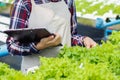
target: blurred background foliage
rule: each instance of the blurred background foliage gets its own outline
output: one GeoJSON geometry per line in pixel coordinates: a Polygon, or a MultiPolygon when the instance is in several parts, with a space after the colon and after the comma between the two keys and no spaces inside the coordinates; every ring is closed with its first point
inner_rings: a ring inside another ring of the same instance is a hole
{"type": "Polygon", "coordinates": [[[120,1],[118,0],[75,0],[75,1],[77,12],[80,12],[81,15],[87,14],[100,15],[104,15],[106,13],[116,14],[120,14],[120,1]]]}
{"type": "MultiPolygon", "coordinates": [[[[116,14],[120,14],[120,1],[118,0],[75,0],[76,8],[77,12],[78,12],[82,15],[87,14],[100,15],[104,15],[106,13],[116,14]]],[[[0,0],[0,12],[1,12],[10,7],[10,4],[13,3],[14,0],[0,0]]]]}

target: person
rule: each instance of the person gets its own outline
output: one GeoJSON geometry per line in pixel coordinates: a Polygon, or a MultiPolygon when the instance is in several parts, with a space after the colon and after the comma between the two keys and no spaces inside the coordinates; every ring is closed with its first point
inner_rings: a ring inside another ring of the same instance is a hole
{"type": "Polygon", "coordinates": [[[77,28],[76,11],[74,0],[15,0],[13,9],[10,22],[10,29],[29,28],[45,28],[49,30],[51,32],[55,34],[55,38],[54,36],[50,36],[42,39],[37,43],[33,42],[27,44],[23,44],[18,41],[14,40],[14,38],[9,36],[8,37],[6,41],[8,50],[12,55],[18,55],[22,56],[21,70],[24,74],[25,73],[30,69],[40,65],[40,63],[39,56],[54,57],[56,57],[60,50],[64,45],[71,46],[81,45],[79,46],[85,45],[85,47],[90,48],[94,47],[97,43],[92,39],[90,37],[82,36],[78,34],[76,28],[77,28]],[[56,46],[61,43],[62,43],[63,46],[56,46]]]}

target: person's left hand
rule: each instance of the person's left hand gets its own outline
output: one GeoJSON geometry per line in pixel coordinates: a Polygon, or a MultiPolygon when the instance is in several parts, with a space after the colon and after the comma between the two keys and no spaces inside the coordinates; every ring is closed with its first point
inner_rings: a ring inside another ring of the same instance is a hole
{"type": "Polygon", "coordinates": [[[83,42],[86,48],[91,48],[96,46],[97,44],[94,40],[89,37],[85,37],[83,40],[83,42]]]}

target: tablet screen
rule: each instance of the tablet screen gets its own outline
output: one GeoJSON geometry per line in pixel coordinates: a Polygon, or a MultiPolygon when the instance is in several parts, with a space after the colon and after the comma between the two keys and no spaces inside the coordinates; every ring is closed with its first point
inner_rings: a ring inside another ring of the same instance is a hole
{"type": "Polygon", "coordinates": [[[40,40],[41,39],[47,37],[51,35],[54,35],[47,30],[48,29],[42,28],[37,28],[33,29],[25,28],[23,29],[13,29],[5,30],[4,33],[8,34],[8,36],[14,37],[15,40],[17,40],[22,43],[26,43],[35,42],[39,42],[40,40]]]}

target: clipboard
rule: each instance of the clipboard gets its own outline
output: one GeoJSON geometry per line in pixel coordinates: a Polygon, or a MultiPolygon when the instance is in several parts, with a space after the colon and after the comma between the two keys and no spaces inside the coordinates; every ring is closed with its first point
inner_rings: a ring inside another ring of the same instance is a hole
{"type": "Polygon", "coordinates": [[[15,37],[13,38],[21,43],[25,43],[23,44],[33,42],[38,42],[43,38],[48,37],[52,35],[56,36],[54,34],[49,32],[46,28],[37,28],[33,29],[27,28],[23,28],[21,29],[9,29],[2,32],[6,33],[8,36],[15,37]]]}

